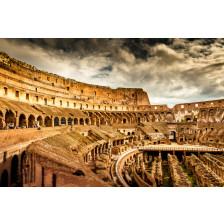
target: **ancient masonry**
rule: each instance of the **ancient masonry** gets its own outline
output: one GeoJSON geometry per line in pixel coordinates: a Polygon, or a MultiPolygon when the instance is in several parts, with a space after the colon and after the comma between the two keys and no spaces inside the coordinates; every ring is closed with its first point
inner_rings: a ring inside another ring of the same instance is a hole
{"type": "Polygon", "coordinates": [[[25,63],[9,57],[6,53],[0,52],[0,140],[0,186],[139,186],[150,187],[173,186],[224,186],[224,99],[190,103],[178,104],[171,108],[166,105],[151,105],[147,93],[141,88],[122,88],[112,89],[108,87],[83,83],[43,71],[25,63]]]}

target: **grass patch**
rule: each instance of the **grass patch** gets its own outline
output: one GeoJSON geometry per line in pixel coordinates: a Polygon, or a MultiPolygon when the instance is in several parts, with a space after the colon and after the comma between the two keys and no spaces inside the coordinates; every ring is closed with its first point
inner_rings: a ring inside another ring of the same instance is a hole
{"type": "Polygon", "coordinates": [[[197,185],[194,179],[193,178],[193,177],[192,173],[189,172],[184,164],[183,163],[181,164],[180,165],[185,173],[188,175],[188,179],[191,183],[192,185],[192,187],[196,187],[197,185]]]}

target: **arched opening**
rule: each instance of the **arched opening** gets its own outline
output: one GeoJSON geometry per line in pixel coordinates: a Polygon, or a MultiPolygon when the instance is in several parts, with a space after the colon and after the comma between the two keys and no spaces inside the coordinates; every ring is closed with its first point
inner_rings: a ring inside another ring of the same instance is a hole
{"type": "Polygon", "coordinates": [[[38,116],[37,121],[38,126],[43,126],[43,120],[41,116],[38,116]]]}
{"type": "Polygon", "coordinates": [[[5,119],[6,125],[10,128],[17,126],[16,125],[16,121],[15,114],[10,110],[8,111],[7,111],[5,115],[5,119]]]}
{"type": "Polygon", "coordinates": [[[61,125],[66,125],[66,120],[63,116],[61,119],[61,125]]]}
{"type": "Polygon", "coordinates": [[[23,151],[23,153],[21,155],[21,165],[20,169],[21,175],[21,181],[22,183],[21,184],[23,185],[23,163],[25,155],[25,151],[23,151]]]}
{"type": "Polygon", "coordinates": [[[101,125],[106,125],[106,121],[103,117],[101,120],[101,125]]]}
{"type": "Polygon", "coordinates": [[[91,118],[91,125],[96,125],[96,119],[95,118],[91,118]]]}
{"type": "Polygon", "coordinates": [[[26,120],[26,118],[24,114],[21,114],[19,118],[19,127],[27,127],[26,120]]]}
{"type": "Polygon", "coordinates": [[[74,120],[74,124],[77,125],[78,123],[78,119],[76,117],[74,120]]]}
{"type": "Polygon", "coordinates": [[[68,118],[68,125],[72,125],[72,119],[70,118],[68,118]]]}
{"type": "Polygon", "coordinates": [[[140,124],[140,117],[138,117],[138,124],[140,124]]]}
{"type": "Polygon", "coordinates": [[[126,123],[126,119],[124,117],[123,122],[124,123],[126,123]]]}
{"type": "Polygon", "coordinates": [[[59,118],[57,117],[55,117],[54,122],[54,126],[59,126],[59,118]]]}
{"type": "Polygon", "coordinates": [[[80,125],[84,125],[84,119],[82,118],[80,118],[80,125]]]}
{"type": "Polygon", "coordinates": [[[176,141],[176,132],[175,131],[171,131],[170,134],[169,139],[172,141],[176,141]]]}
{"type": "Polygon", "coordinates": [[[21,155],[21,173],[23,169],[23,162],[25,154],[25,151],[23,151],[23,153],[21,155]]]}
{"type": "Polygon", "coordinates": [[[186,118],[186,122],[191,122],[191,119],[190,118],[186,118]]]}
{"type": "Polygon", "coordinates": [[[1,177],[1,187],[8,187],[8,171],[6,170],[4,170],[1,177]]]}
{"type": "Polygon", "coordinates": [[[87,117],[85,120],[86,125],[89,125],[89,119],[87,117]]]}
{"type": "Polygon", "coordinates": [[[1,110],[0,112],[0,129],[4,128],[3,127],[3,114],[1,110]]]}
{"type": "Polygon", "coordinates": [[[128,132],[128,135],[130,135],[130,132],[128,132]]]}
{"type": "Polygon", "coordinates": [[[34,115],[30,115],[28,119],[28,128],[34,128],[35,124],[35,119],[34,115]]]}
{"type": "Polygon", "coordinates": [[[49,116],[45,117],[44,124],[46,127],[52,127],[52,119],[48,118],[50,117],[49,116]]]}
{"type": "Polygon", "coordinates": [[[18,157],[19,156],[15,155],[14,156],[11,163],[11,184],[17,183],[18,175],[18,157]]]}

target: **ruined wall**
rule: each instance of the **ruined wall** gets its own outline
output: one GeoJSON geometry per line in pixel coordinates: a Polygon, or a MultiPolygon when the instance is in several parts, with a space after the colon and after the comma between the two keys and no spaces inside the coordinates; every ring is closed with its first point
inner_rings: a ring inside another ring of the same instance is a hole
{"type": "Polygon", "coordinates": [[[111,89],[110,87],[87,84],[72,79],[68,79],[43,71],[41,71],[34,67],[23,62],[10,58],[6,53],[0,53],[0,96],[32,103],[52,105],[56,106],[91,109],[107,109],[114,110],[108,105],[117,105],[116,110],[135,110],[135,108],[123,108],[123,105],[134,105],[132,106],[150,105],[147,93],[140,88],[125,88],[111,89]],[[18,95],[16,95],[16,91],[19,91],[18,95]],[[90,104],[87,107],[86,103],[90,104]]]}

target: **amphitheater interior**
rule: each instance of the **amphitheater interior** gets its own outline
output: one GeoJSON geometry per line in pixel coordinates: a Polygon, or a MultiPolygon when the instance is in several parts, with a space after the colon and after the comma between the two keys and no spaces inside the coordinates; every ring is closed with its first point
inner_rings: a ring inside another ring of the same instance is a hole
{"type": "Polygon", "coordinates": [[[67,186],[88,187],[116,187],[120,186],[129,187],[169,187],[224,186],[224,99],[190,103],[178,104],[171,108],[166,105],[151,105],[147,94],[142,88],[121,88],[113,89],[109,87],[87,84],[46,72],[11,57],[1,51],[0,56],[0,150],[0,186],[63,187],[67,186]]]}

